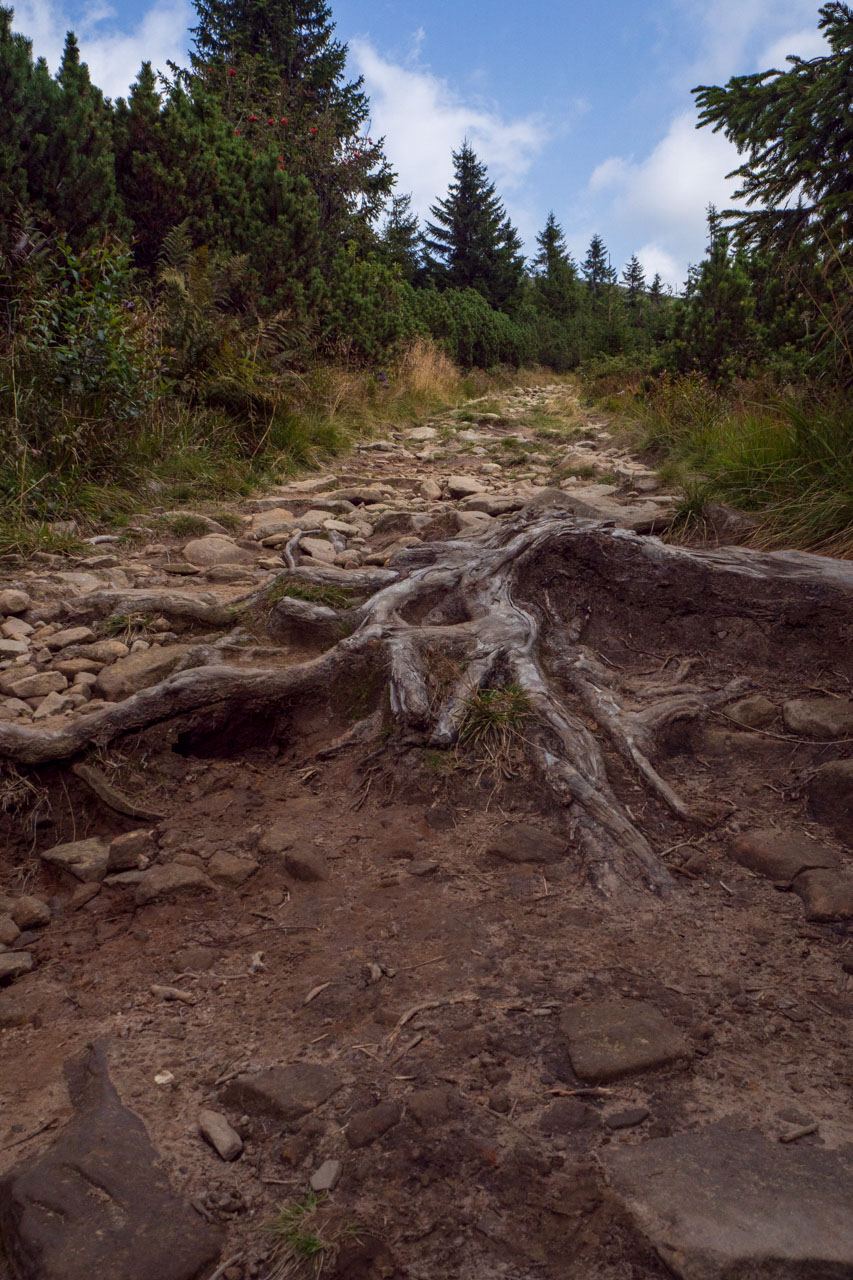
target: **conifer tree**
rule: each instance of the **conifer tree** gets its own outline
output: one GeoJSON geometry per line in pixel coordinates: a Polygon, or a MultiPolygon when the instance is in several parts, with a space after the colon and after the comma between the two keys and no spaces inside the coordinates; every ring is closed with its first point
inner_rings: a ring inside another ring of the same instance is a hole
{"type": "Polygon", "coordinates": [[[591,240],[589,248],[581,268],[589,290],[595,303],[600,299],[606,286],[615,283],[615,272],[611,266],[608,251],[601,237],[596,233],[591,240]]]}
{"type": "Polygon", "coordinates": [[[754,300],[744,254],[732,252],[729,235],[721,226],[716,210],[711,205],[708,210],[709,240],[708,255],[698,268],[691,269],[691,288],[686,297],[680,336],[688,366],[697,368],[714,380],[721,380],[746,373],[755,356],[757,335],[754,317],[754,300]]]}
{"type": "Polygon", "coordinates": [[[645,273],[636,255],[632,256],[621,275],[627,291],[629,307],[636,308],[645,288],[645,273]]]}
{"type": "Polygon", "coordinates": [[[421,271],[421,238],[417,215],[411,211],[411,194],[403,194],[398,196],[393,196],[387,218],[382,229],[381,241],[384,259],[398,268],[403,279],[412,283],[421,271]]]}
{"type": "Polygon", "coordinates": [[[563,230],[551,211],[542,232],[536,238],[539,251],[532,263],[536,284],[537,296],[547,312],[559,319],[565,319],[577,309],[576,285],[577,275],[575,264],[566,246],[563,230]]]}
{"type": "Polygon", "coordinates": [[[652,283],[649,289],[649,300],[654,307],[659,307],[662,301],[663,295],[663,284],[662,279],[659,273],[655,273],[652,283]]]}
{"type": "Polygon", "coordinates": [[[520,289],[524,264],[519,237],[511,224],[482,163],[477,158],[469,142],[465,139],[459,151],[453,153],[455,175],[444,200],[439,200],[430,210],[434,221],[427,224],[424,240],[428,271],[442,287],[473,288],[498,309],[512,305],[520,289]]]}

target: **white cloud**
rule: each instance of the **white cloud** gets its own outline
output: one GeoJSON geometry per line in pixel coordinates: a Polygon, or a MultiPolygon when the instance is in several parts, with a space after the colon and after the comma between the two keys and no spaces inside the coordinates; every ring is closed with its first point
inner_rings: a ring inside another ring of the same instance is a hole
{"type": "Polygon", "coordinates": [[[707,206],[710,202],[721,208],[731,207],[734,184],[724,176],[738,165],[737,150],[722,136],[705,129],[696,131],[694,114],[687,112],[675,117],[662,141],[641,161],[611,156],[595,169],[588,184],[591,195],[610,198],[605,222],[635,242],[645,242],[648,261],[638,254],[649,272],[658,271],[667,283],[676,284],[684,279],[686,262],[699,260],[703,254],[707,206]],[[657,252],[659,265],[652,266],[651,254],[657,252]]]}
{"type": "Polygon", "coordinates": [[[371,101],[373,136],[385,136],[387,153],[399,174],[398,191],[412,193],[413,208],[422,218],[439,196],[443,198],[453,174],[452,153],[467,136],[479,159],[485,163],[500,195],[521,188],[530,167],[548,140],[548,131],[534,115],[508,121],[495,109],[465,100],[449,83],[425,69],[403,66],[384,59],[369,40],[361,38],[350,41],[350,52],[358,72],[365,77],[365,87],[371,101]]]}
{"type": "Polygon", "coordinates": [[[679,290],[683,285],[686,274],[683,264],[664,248],[655,242],[642,245],[636,255],[643,266],[645,273],[647,285],[651,284],[656,274],[659,274],[664,284],[679,290]]]}
{"type": "Polygon", "coordinates": [[[773,38],[772,45],[795,41],[785,49],[781,57],[788,53],[802,53],[796,42],[803,38],[811,48],[817,25],[816,0],[707,0],[698,8],[693,0],[679,0],[679,5],[689,16],[690,23],[700,22],[700,37],[696,56],[689,68],[694,79],[712,83],[725,82],[733,75],[773,65],[778,56],[765,62],[768,33],[780,33],[773,38]],[[786,29],[792,33],[784,37],[786,29]]]}
{"type": "Polygon", "coordinates": [[[822,33],[813,26],[808,28],[779,37],[764,49],[757,60],[758,66],[763,70],[775,67],[781,70],[787,69],[786,58],[793,54],[807,60],[829,53],[829,48],[822,33]]]}
{"type": "Polygon", "coordinates": [[[14,29],[31,38],[35,57],[44,56],[53,72],[58,70],[67,29],[75,30],[83,59],[88,65],[92,81],[110,97],[124,96],[135,79],[143,60],[151,61],[155,70],[165,70],[169,59],[182,65],[186,63],[188,42],[187,29],[194,20],[194,11],[188,0],[157,0],[129,30],[114,9],[104,3],[93,5],[82,21],[73,22],[64,6],[56,0],[21,0],[15,6],[14,29]]]}

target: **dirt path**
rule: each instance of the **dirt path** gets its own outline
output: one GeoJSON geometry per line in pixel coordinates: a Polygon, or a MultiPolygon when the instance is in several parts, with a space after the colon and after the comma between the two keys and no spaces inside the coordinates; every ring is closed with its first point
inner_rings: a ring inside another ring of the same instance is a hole
{"type": "MultiPolygon", "coordinates": [[[[605,723],[609,701],[679,689],[702,705],[666,724],[655,744],[655,768],[704,820],[683,821],[609,740],[602,748],[609,788],[672,879],[671,892],[603,897],[579,848],[577,804],[559,806],[536,770],[526,724],[497,747],[443,745],[388,730],[372,676],[252,716],[167,718],[89,749],[82,775],[62,760],[0,772],[4,857],[0,873],[1,964],[10,980],[0,993],[0,1174],[47,1151],[73,1112],[61,1067],[101,1041],[119,1097],[143,1121],[170,1181],[203,1231],[223,1227],[210,1247],[230,1280],[283,1275],[349,1277],[419,1280],[647,1280],[662,1276],[853,1276],[851,1058],[853,1015],[853,718],[848,607],[806,585],[781,612],[764,601],[762,582],[741,581],[742,606],[702,585],[675,600],[664,573],[652,595],[633,561],[609,574],[580,542],[581,570],[549,554],[525,571],[526,599],[563,601],[569,573],[583,642],[613,677],[595,710],[560,671],[556,632],[548,635],[550,669],[575,720],[593,734],[605,723]],[[243,1140],[239,1158],[226,1162],[198,1134],[202,1108],[224,1115],[243,1140]],[[326,1162],[332,1192],[313,1210],[308,1182],[326,1162]],[[302,1207],[267,1233],[281,1206],[302,1207]],[[369,726],[371,739],[345,738],[353,724],[369,726]]],[[[542,504],[648,535],[665,527],[672,504],[649,469],[613,444],[606,423],[584,414],[566,387],[523,389],[361,447],[336,470],[234,508],[195,519],[152,513],[131,543],[101,543],[79,564],[45,556],[0,583],[0,729],[61,733],[217,650],[237,668],[287,671],[317,654],[317,606],[336,618],[347,583],[451,538],[477,540],[542,504]],[[324,585],[266,602],[237,635],[229,609],[282,574],[282,552],[309,569],[330,565],[324,585]],[[72,635],[88,598],[102,598],[91,633],[72,635]],[[160,614],[157,598],[180,591],[187,616],[160,614]],[[267,623],[284,598],[287,634],[274,643],[267,623]]],[[[30,1219],[22,1227],[14,1178],[0,1189],[2,1238],[27,1237],[10,1276],[60,1278],[53,1192],[29,1188],[30,1219]]],[[[141,1233],[114,1280],[210,1280],[218,1261],[146,1262],[153,1226],[141,1193],[120,1209],[141,1233]]],[[[82,1233],[95,1252],[101,1201],[82,1233]]],[[[447,657],[435,687],[459,679],[447,657]]],[[[98,1182],[112,1212],[122,1196],[98,1182]]]]}

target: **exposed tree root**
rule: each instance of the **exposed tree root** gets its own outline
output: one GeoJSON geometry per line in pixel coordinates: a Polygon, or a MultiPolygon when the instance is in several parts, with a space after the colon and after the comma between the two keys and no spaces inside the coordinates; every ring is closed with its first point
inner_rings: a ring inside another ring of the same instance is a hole
{"type": "MultiPolygon", "coordinates": [[[[232,635],[192,651],[191,666],[117,704],[46,731],[0,723],[0,755],[30,765],[69,757],[130,731],[202,711],[224,721],[235,713],[265,715],[312,697],[324,697],[358,668],[384,673],[396,724],[422,742],[446,748],[457,740],[472,693],[503,678],[525,692],[532,717],[525,738],[533,765],[558,802],[571,808],[572,826],[593,877],[610,894],[639,881],[660,895],[671,887],[667,870],[616,795],[608,776],[600,739],[618,753],[644,786],[682,822],[713,822],[721,813],[690,806],[653,764],[659,737],[676,723],[698,718],[746,687],[741,679],[711,689],[689,681],[689,660],[645,678],[617,672],[581,640],[595,612],[571,596],[572,572],[596,579],[598,593],[636,591],[689,600],[691,608],[769,615],[796,597],[798,609],[853,602],[853,564],[797,553],[761,554],[738,548],[700,550],[670,545],[550,512],[499,523],[481,535],[416,547],[398,554],[387,570],[292,569],[271,592],[267,586],[225,605],[214,596],[174,592],[103,592],[81,600],[77,613],[154,612],[213,627],[232,627],[261,607],[274,640],[322,648],[314,659],[285,667],[279,649],[237,649],[232,635]],[[288,579],[323,587],[342,584],[368,599],[347,609],[280,594],[288,579]],[[565,565],[569,590],[556,605],[549,591],[533,587],[539,565],[549,556],[565,565]],[[438,690],[432,672],[436,654],[445,655],[457,677],[438,690]],[[595,721],[596,734],[577,713],[595,721]]],[[[369,717],[325,750],[327,756],[362,742],[378,722],[369,717]]]]}

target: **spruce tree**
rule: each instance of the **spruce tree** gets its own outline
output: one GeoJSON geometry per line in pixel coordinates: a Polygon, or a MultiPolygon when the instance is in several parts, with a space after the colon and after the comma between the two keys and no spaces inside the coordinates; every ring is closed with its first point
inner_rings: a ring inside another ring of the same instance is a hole
{"type": "Polygon", "coordinates": [[[50,220],[44,198],[50,194],[45,171],[45,153],[48,135],[54,127],[60,111],[60,88],[51,76],[43,58],[33,65],[31,41],[12,30],[13,11],[0,6],[0,184],[0,247],[13,247],[29,215],[42,223],[50,220]]]}
{"type": "Polygon", "coordinates": [[[485,165],[479,162],[469,142],[465,139],[459,151],[453,153],[455,175],[444,200],[439,200],[430,210],[434,221],[427,224],[424,240],[427,266],[431,275],[441,287],[473,288],[498,309],[512,305],[520,291],[524,263],[519,239],[488,177],[485,165]]]}
{"type": "Polygon", "coordinates": [[[421,270],[421,238],[417,215],[411,211],[411,193],[392,197],[389,212],[381,232],[381,243],[383,256],[387,262],[397,267],[402,278],[410,283],[416,279],[421,270]]]}
{"type": "Polygon", "coordinates": [[[577,309],[577,297],[576,286],[577,274],[575,264],[566,246],[563,230],[551,211],[542,232],[535,237],[539,250],[532,264],[536,287],[536,295],[540,305],[549,314],[564,320],[577,309]]]}
{"type": "Polygon", "coordinates": [[[604,292],[606,286],[615,283],[616,275],[611,265],[608,251],[601,237],[596,233],[592,238],[587,254],[582,264],[581,270],[595,304],[600,299],[604,292]]]}
{"type": "Polygon", "coordinates": [[[718,381],[747,373],[756,353],[757,333],[754,316],[755,307],[745,255],[732,252],[729,235],[720,226],[716,211],[711,206],[708,211],[709,243],[707,258],[696,268],[691,269],[691,287],[686,297],[680,336],[684,345],[684,362],[718,381]]]}
{"type": "Polygon", "coordinates": [[[622,278],[627,291],[629,306],[636,309],[645,287],[645,273],[636,255],[632,255],[622,274],[622,278]]]}
{"type": "Polygon", "coordinates": [[[654,307],[659,307],[662,301],[663,295],[663,284],[662,279],[659,273],[655,273],[652,283],[649,289],[649,300],[654,307]]]}

